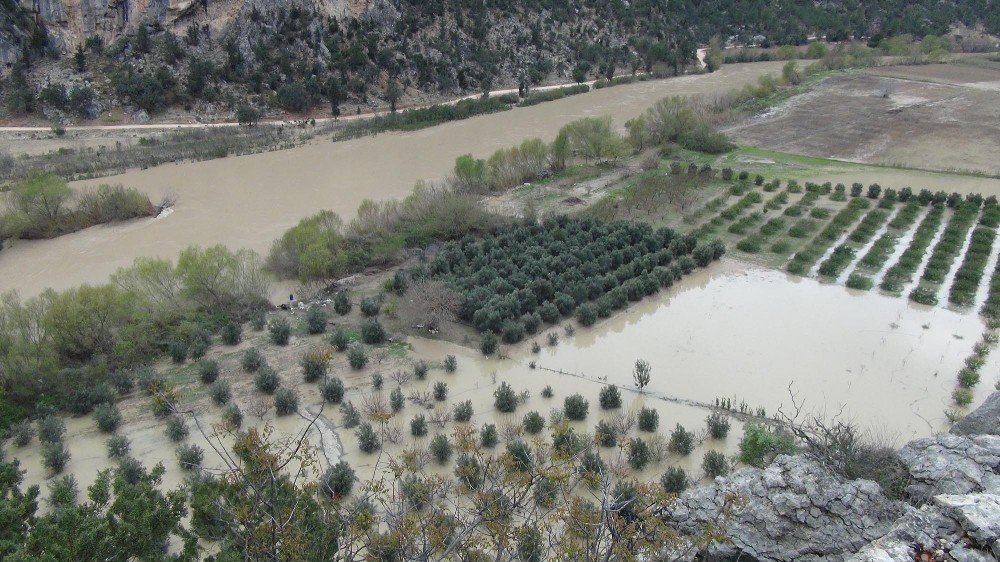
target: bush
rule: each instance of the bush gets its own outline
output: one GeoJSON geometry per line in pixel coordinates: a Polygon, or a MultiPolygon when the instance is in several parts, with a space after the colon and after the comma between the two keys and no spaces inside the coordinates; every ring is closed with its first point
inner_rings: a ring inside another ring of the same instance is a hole
{"type": "Polygon", "coordinates": [[[267,365],[259,370],[255,377],[255,386],[257,390],[266,394],[272,394],[277,390],[281,383],[280,378],[276,371],[267,365]]]}
{"type": "Polygon", "coordinates": [[[351,367],[356,370],[363,369],[368,363],[369,359],[364,347],[360,344],[357,343],[349,347],[348,354],[348,361],[351,367]]]}
{"type": "Polygon", "coordinates": [[[505,413],[511,413],[516,410],[518,403],[518,399],[516,394],[510,385],[506,382],[502,382],[499,388],[494,392],[495,402],[495,406],[498,411],[505,413]]]}
{"type": "Polygon", "coordinates": [[[456,405],[454,409],[454,420],[457,422],[469,422],[474,412],[471,400],[467,400],[456,405]]]}
{"type": "Polygon", "coordinates": [[[236,404],[229,404],[223,412],[222,418],[224,423],[229,427],[234,429],[242,427],[243,416],[242,412],[236,404]]]}
{"type": "Polygon", "coordinates": [[[644,407],[640,409],[638,416],[638,427],[640,431],[650,432],[654,432],[658,429],[659,416],[657,410],[644,407]]]}
{"type": "Polygon", "coordinates": [[[327,375],[328,357],[319,351],[306,353],[300,360],[300,365],[302,369],[304,381],[308,383],[314,383],[327,375]]]}
{"type": "Polygon", "coordinates": [[[287,388],[279,388],[274,395],[274,402],[277,416],[282,416],[291,414],[297,411],[299,399],[297,394],[291,389],[287,388]]]}
{"type": "Polygon", "coordinates": [[[179,415],[173,414],[167,420],[165,433],[171,441],[178,442],[183,440],[189,436],[189,429],[183,418],[179,415]]]}
{"type": "Polygon", "coordinates": [[[285,317],[277,317],[271,321],[268,325],[269,336],[272,343],[283,347],[289,343],[291,332],[291,327],[288,321],[285,317]]]}
{"type": "Polygon", "coordinates": [[[417,415],[410,421],[410,431],[412,436],[417,437],[425,436],[427,433],[427,423],[425,417],[422,415],[417,415]]]}
{"type": "Polygon", "coordinates": [[[498,442],[498,433],[494,424],[485,424],[481,430],[480,435],[480,443],[485,448],[492,448],[496,446],[498,442]]]}
{"type": "Polygon", "coordinates": [[[717,439],[724,439],[727,437],[730,427],[730,423],[727,417],[719,413],[712,413],[706,420],[710,437],[717,439]]]}
{"type": "Polygon", "coordinates": [[[492,355],[497,351],[499,344],[499,339],[497,335],[492,332],[488,331],[483,333],[481,337],[480,348],[482,354],[488,356],[492,355]]]}
{"type": "Polygon", "coordinates": [[[356,433],[361,451],[367,454],[375,453],[381,446],[381,440],[370,423],[366,422],[361,425],[356,433]]]}
{"type": "Polygon", "coordinates": [[[425,380],[429,371],[429,367],[427,363],[422,360],[418,360],[414,365],[414,377],[418,380],[425,380]]]}
{"type": "Polygon", "coordinates": [[[334,309],[336,313],[342,316],[350,313],[352,309],[352,304],[346,291],[342,291],[337,293],[334,299],[334,309]]]}
{"type": "Polygon", "coordinates": [[[43,443],[61,442],[66,431],[65,424],[62,419],[54,415],[50,415],[40,418],[37,422],[38,436],[39,440],[43,443]]]}
{"type": "Polygon", "coordinates": [[[198,362],[197,367],[197,372],[202,383],[209,384],[215,382],[219,374],[219,366],[216,361],[203,359],[198,362]]]}
{"type": "Polygon", "coordinates": [[[673,494],[680,494],[686,490],[689,484],[687,474],[682,468],[674,467],[669,467],[662,476],[660,482],[666,492],[673,494]]]}
{"type": "Polygon", "coordinates": [[[429,448],[432,455],[437,461],[440,464],[445,464],[450,458],[452,454],[452,446],[447,437],[442,434],[438,434],[431,440],[429,448]]]}
{"type": "Polygon", "coordinates": [[[587,400],[583,398],[580,394],[573,394],[565,399],[564,404],[564,412],[567,419],[574,421],[583,421],[587,416],[589,408],[589,404],[587,400]]]}
{"type": "Polygon", "coordinates": [[[541,432],[545,426],[545,420],[543,416],[536,411],[532,411],[525,415],[523,419],[523,427],[528,434],[535,435],[541,432]]]}
{"type": "Polygon", "coordinates": [[[970,388],[958,387],[952,392],[952,398],[955,403],[960,406],[967,406],[971,404],[974,398],[974,394],[970,388]]]}
{"type": "Polygon", "coordinates": [[[381,306],[381,299],[370,297],[366,297],[361,300],[360,309],[363,315],[367,317],[374,317],[379,314],[381,306]]]}
{"type": "Polygon", "coordinates": [[[330,342],[338,351],[342,352],[346,350],[350,344],[350,338],[347,332],[343,328],[338,328],[330,335],[330,342]]]}
{"type": "Polygon", "coordinates": [[[243,355],[241,361],[241,366],[244,371],[248,373],[255,373],[266,363],[262,354],[255,348],[249,348],[243,355]]]}
{"type": "Polygon", "coordinates": [[[530,447],[524,442],[518,439],[507,444],[507,457],[511,460],[514,470],[522,472],[530,471],[533,465],[533,456],[530,447]]]}
{"type": "Polygon", "coordinates": [[[594,437],[598,445],[604,447],[614,447],[617,443],[617,432],[610,424],[603,420],[600,420],[595,428],[594,437]]]}
{"type": "Polygon", "coordinates": [[[775,456],[779,454],[793,454],[796,449],[794,442],[790,436],[773,431],[764,425],[750,422],[744,426],[744,435],[739,445],[740,453],[740,461],[745,464],[762,468],[775,456]]]}
{"type": "Polygon", "coordinates": [[[200,466],[204,457],[204,452],[202,448],[194,444],[186,444],[179,446],[176,450],[176,454],[180,468],[183,470],[192,470],[200,466]]]}
{"type": "Polygon", "coordinates": [[[231,398],[231,390],[230,385],[228,382],[220,380],[215,382],[210,389],[210,394],[214,402],[220,406],[228,403],[231,398]]]}
{"type": "Polygon", "coordinates": [[[251,326],[254,331],[260,332],[265,328],[266,324],[266,314],[262,310],[258,310],[251,314],[250,321],[251,326]]]}
{"type": "Polygon", "coordinates": [[[550,385],[546,385],[542,390],[540,395],[544,398],[551,398],[554,396],[554,392],[551,386],[550,385]]]}
{"type": "Polygon", "coordinates": [[[93,416],[99,430],[105,433],[113,433],[121,424],[122,420],[122,416],[119,410],[114,404],[107,403],[103,403],[94,408],[93,416]]]}
{"type": "Polygon", "coordinates": [[[376,318],[371,318],[362,320],[360,327],[361,340],[366,344],[375,345],[383,343],[386,339],[386,333],[383,327],[376,318]]]}
{"type": "Polygon", "coordinates": [[[313,306],[307,310],[305,321],[307,334],[314,335],[325,333],[328,320],[326,312],[321,308],[317,306],[313,306]]]}
{"type": "Polygon", "coordinates": [[[324,400],[331,404],[339,404],[342,402],[345,392],[345,386],[341,379],[336,377],[332,377],[321,382],[319,386],[320,393],[324,400]]]}
{"type": "Polygon", "coordinates": [[[433,389],[433,395],[435,400],[440,401],[444,401],[447,399],[448,389],[447,383],[439,381],[434,384],[433,389]]]}
{"type": "Polygon", "coordinates": [[[404,408],[405,404],[405,398],[403,394],[401,389],[397,387],[390,392],[390,406],[393,412],[396,413],[400,411],[404,408]]]}
{"type": "Polygon", "coordinates": [[[686,430],[681,424],[677,424],[671,434],[668,446],[668,451],[684,456],[690,455],[694,448],[694,434],[686,430]]]}
{"type": "Polygon", "coordinates": [[[221,332],[221,340],[223,344],[231,346],[238,345],[242,339],[242,326],[238,322],[230,321],[223,325],[221,332]]]}
{"type": "Polygon", "coordinates": [[[42,459],[43,465],[53,474],[60,474],[64,469],[70,458],[70,454],[62,441],[49,441],[42,444],[42,459]]]}
{"type": "Polygon", "coordinates": [[[24,447],[28,445],[35,435],[35,431],[31,424],[28,420],[22,420],[12,425],[10,431],[10,436],[13,443],[18,447],[24,447]]]}
{"type": "Polygon", "coordinates": [[[444,361],[444,367],[447,373],[454,373],[457,369],[457,358],[453,355],[447,355],[444,361]]]}
{"type": "Polygon", "coordinates": [[[133,391],[135,384],[134,376],[131,372],[123,370],[114,371],[109,374],[109,380],[111,384],[115,389],[119,396],[127,396],[133,391]]]}
{"type": "Polygon", "coordinates": [[[640,438],[634,438],[629,441],[628,456],[628,460],[629,464],[634,470],[641,471],[647,466],[651,459],[652,455],[648,445],[640,438]]]}
{"type": "Polygon", "coordinates": [[[729,474],[729,467],[728,462],[723,454],[717,451],[709,450],[704,454],[702,465],[702,469],[708,477],[713,478],[729,474]]]}
{"type": "Polygon", "coordinates": [[[602,409],[616,409],[621,407],[622,402],[620,393],[616,385],[611,385],[609,386],[604,386],[600,392],[599,399],[600,405],[602,409]]]}
{"type": "Polygon", "coordinates": [[[120,435],[112,435],[106,443],[109,458],[120,459],[128,456],[130,449],[130,443],[126,436],[120,435]]]}
{"type": "Polygon", "coordinates": [[[597,321],[597,315],[596,308],[591,303],[584,303],[577,308],[576,312],[576,316],[579,323],[584,326],[591,326],[597,321]]]}
{"type": "Polygon", "coordinates": [[[326,470],[321,479],[321,489],[327,496],[335,499],[339,499],[348,496],[352,491],[355,479],[355,472],[346,461],[341,461],[326,470]]]}

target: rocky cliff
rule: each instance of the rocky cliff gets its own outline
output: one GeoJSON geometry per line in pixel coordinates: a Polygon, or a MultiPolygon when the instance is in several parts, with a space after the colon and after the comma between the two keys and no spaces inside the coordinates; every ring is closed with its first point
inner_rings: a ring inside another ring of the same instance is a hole
{"type": "Polygon", "coordinates": [[[903,500],[889,499],[876,483],[863,480],[847,481],[807,456],[779,456],[766,469],[748,468],[716,481],[711,485],[684,492],[668,516],[691,540],[688,550],[674,554],[674,559],[729,560],[894,562],[933,561],[981,562],[1000,560],[1000,392],[994,393],[984,405],[955,426],[950,434],[914,440],[897,452],[910,477],[903,500]],[[694,537],[704,536],[707,531],[720,539],[707,546],[696,544],[694,537]]]}

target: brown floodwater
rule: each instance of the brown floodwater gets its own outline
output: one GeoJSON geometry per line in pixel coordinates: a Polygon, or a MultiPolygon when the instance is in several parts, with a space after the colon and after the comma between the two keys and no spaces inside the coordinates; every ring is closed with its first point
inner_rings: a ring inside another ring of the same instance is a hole
{"type": "Polygon", "coordinates": [[[110,274],[141,256],[174,257],[187,246],[217,244],[266,252],[274,239],[305,216],[327,208],[350,220],[363,199],[381,200],[406,196],[418,179],[440,180],[448,175],[457,156],[469,152],[481,157],[530,137],[553,138],[561,126],[581,117],[611,115],[619,126],[665,96],[718,93],[757,79],[761,75],[780,71],[780,63],[726,65],[717,73],[643,82],[604,89],[530,107],[464,120],[413,132],[385,134],[340,142],[320,141],[287,150],[200,162],[170,164],[78,184],[121,183],[147,192],[155,202],[168,193],[178,197],[174,212],[161,218],[93,228],[52,240],[16,243],[0,252],[0,292],[16,290],[29,297],[48,287],[59,289],[106,280],[110,274]]]}
{"type": "MultiPolygon", "coordinates": [[[[637,476],[656,480],[667,466],[681,466],[697,478],[704,453],[709,449],[735,455],[743,426],[736,418],[727,440],[708,439],[705,421],[717,397],[766,409],[767,416],[792,409],[791,391],[807,413],[845,417],[895,443],[945,429],[956,374],[985,327],[977,314],[912,304],[907,299],[860,291],[725,259],[707,269],[697,271],[672,288],[590,328],[577,327],[571,336],[558,326],[559,344],[547,346],[544,332],[536,336],[543,349],[535,356],[528,342],[505,349],[506,359],[485,358],[469,347],[424,338],[410,338],[411,357],[391,359],[355,372],[338,363],[335,374],[343,378],[349,389],[347,398],[360,408],[372,391],[369,381],[373,372],[384,374],[384,398],[395,385],[389,374],[409,367],[414,357],[426,360],[433,366],[426,381],[409,380],[402,389],[407,396],[430,392],[435,381],[448,383],[448,400],[427,407],[410,402],[386,424],[401,437],[373,456],[359,452],[354,430],[344,430],[338,409],[328,405],[308,438],[319,449],[323,467],[344,457],[363,479],[385,469],[388,457],[413,447],[426,448],[435,433],[452,434],[454,422],[441,429],[431,422],[428,437],[411,438],[408,424],[415,415],[452,410],[457,403],[470,399],[474,409],[473,424],[495,423],[500,430],[519,425],[525,413],[536,410],[548,418],[569,394],[580,393],[591,403],[588,419],[573,424],[576,431],[592,433],[597,421],[646,407],[656,408],[660,417],[658,437],[631,432],[663,445],[677,423],[696,433],[698,445],[690,456],[667,453],[637,476]],[[530,395],[514,414],[500,414],[493,407],[493,392],[503,382],[530,395]],[[605,384],[618,384],[625,404],[621,410],[601,411],[597,395],[605,384]],[[631,372],[637,357],[652,365],[652,381],[642,394],[634,389],[631,372]],[[450,375],[438,366],[448,353],[457,357],[458,371],[450,375]],[[544,387],[552,386],[554,398],[540,396],[544,387]]],[[[181,483],[186,473],[177,468],[173,445],[164,435],[164,423],[146,415],[127,422],[121,431],[131,439],[134,454],[149,466],[160,461],[168,468],[163,482],[170,488],[181,483]]],[[[112,466],[105,453],[105,439],[89,418],[68,419],[67,444],[73,456],[66,469],[84,486],[92,482],[98,470],[112,466]]],[[[285,384],[295,385],[302,398],[300,412],[307,416],[319,412],[320,400],[315,385],[303,384],[293,356],[278,364],[285,384]]],[[[9,454],[25,463],[28,483],[45,482],[37,441],[23,449],[8,447],[9,454]]],[[[990,354],[972,408],[983,401],[995,383],[1000,355],[990,354]]],[[[274,424],[276,436],[294,436],[308,427],[302,416],[272,417],[265,418],[274,424]]],[[[192,424],[190,440],[206,449],[205,467],[214,472],[224,465],[192,424]]],[[[199,418],[208,427],[219,408],[208,407],[199,418]]],[[[453,466],[430,463],[428,471],[451,473],[453,466]]],[[[601,449],[606,459],[618,458],[618,449],[601,449]]],[[[246,423],[258,422],[243,404],[246,423]]],[[[306,340],[289,349],[305,349],[306,340]]]]}

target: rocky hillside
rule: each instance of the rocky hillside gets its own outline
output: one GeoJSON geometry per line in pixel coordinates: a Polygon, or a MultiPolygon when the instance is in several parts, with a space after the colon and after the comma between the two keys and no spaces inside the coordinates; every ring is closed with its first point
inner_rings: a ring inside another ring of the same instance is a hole
{"type": "Polygon", "coordinates": [[[828,2],[713,0],[701,2],[653,0],[616,1],[506,0],[185,0],[0,0],[0,59],[3,63],[2,117],[42,116],[61,121],[146,117],[169,110],[212,116],[233,113],[239,104],[298,113],[355,108],[384,102],[413,101],[504,86],[643,70],[676,73],[693,61],[696,45],[716,35],[742,43],[801,43],[814,34],[838,39],[892,35],[942,33],[955,23],[1000,25],[1000,0],[944,1],[857,0],[828,2]]]}
{"type": "Polygon", "coordinates": [[[1000,557],[1000,392],[996,392],[985,404],[953,427],[951,433],[912,441],[897,452],[892,462],[900,464],[903,487],[898,494],[890,494],[875,482],[862,479],[849,479],[811,455],[780,456],[765,468],[749,468],[716,480],[715,484],[686,491],[666,516],[692,537],[701,537],[708,528],[720,539],[707,548],[693,542],[675,555],[680,560],[856,561],[865,562],[997,561],[1000,557]]]}

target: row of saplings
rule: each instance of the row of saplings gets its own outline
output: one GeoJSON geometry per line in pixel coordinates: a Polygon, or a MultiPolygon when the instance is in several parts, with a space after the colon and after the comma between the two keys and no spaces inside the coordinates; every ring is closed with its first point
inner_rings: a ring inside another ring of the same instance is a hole
{"type": "MultiPolygon", "coordinates": [[[[576,440],[584,447],[583,453],[592,457],[591,462],[602,462],[598,453],[590,448],[590,443],[605,448],[622,447],[629,466],[639,472],[661,458],[664,452],[657,438],[627,437],[636,427],[641,432],[655,434],[659,427],[659,414],[655,409],[643,407],[636,413],[619,414],[608,420],[599,421],[592,435],[577,436],[576,440]]],[[[531,465],[532,448],[520,437],[540,435],[547,425],[553,430],[553,444],[565,438],[569,422],[584,421],[589,414],[589,402],[579,393],[565,398],[562,410],[553,410],[548,419],[535,410],[522,416],[520,424],[498,428],[494,423],[484,424],[479,431],[479,445],[484,449],[496,449],[502,436],[507,439],[506,454],[517,461],[515,465],[527,468],[531,465]]],[[[383,433],[370,422],[359,423],[359,413],[348,403],[344,407],[346,427],[357,427],[356,434],[359,450],[370,455],[380,450],[383,444],[383,433]]],[[[696,446],[697,436],[677,423],[665,445],[666,451],[682,456],[690,455],[696,446]]],[[[494,392],[496,410],[505,414],[513,413],[529,396],[527,391],[518,393],[504,381],[494,392]]],[[[456,447],[445,433],[436,433],[428,442],[428,453],[438,464],[445,465],[452,461],[456,447]]],[[[710,450],[704,456],[702,466],[705,475],[712,477],[726,475],[731,470],[730,462],[721,452],[710,450]]],[[[726,439],[730,429],[730,422],[723,414],[713,413],[706,419],[708,435],[714,439],[726,439]]],[[[670,467],[661,480],[669,492],[679,493],[687,486],[688,476],[682,468],[670,467]]],[[[603,387],[598,400],[603,411],[622,409],[622,397],[618,388],[614,385],[603,387]]],[[[469,422],[474,414],[471,400],[455,404],[451,416],[444,417],[462,423],[469,422]]],[[[412,438],[423,438],[430,432],[426,415],[418,414],[411,419],[409,426],[412,438]]],[[[456,475],[468,474],[469,463],[479,463],[470,455],[460,455],[456,462],[456,475]]],[[[435,386],[435,399],[442,402],[446,397],[446,392],[438,392],[447,385],[439,382],[435,386]]],[[[540,394],[545,398],[553,398],[552,387],[546,386],[540,394]]],[[[394,413],[403,406],[401,400],[393,406],[394,413]]]]}

